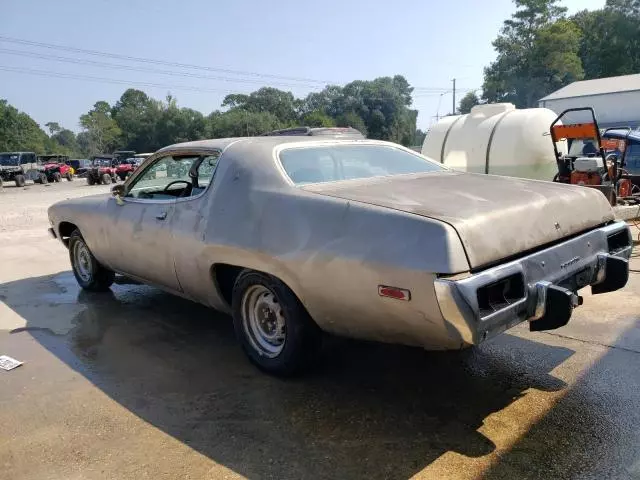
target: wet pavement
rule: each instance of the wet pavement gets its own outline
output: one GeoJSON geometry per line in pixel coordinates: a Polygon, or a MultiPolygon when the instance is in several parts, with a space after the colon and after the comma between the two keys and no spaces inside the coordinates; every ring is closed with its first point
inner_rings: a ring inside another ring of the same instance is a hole
{"type": "MultiPolygon", "coordinates": [[[[20,191],[0,192],[0,202],[20,202],[28,212],[29,221],[0,231],[0,353],[26,362],[11,372],[0,371],[0,479],[288,478],[499,478],[640,478],[640,274],[634,274],[625,290],[599,297],[588,296],[568,326],[549,333],[531,333],[522,325],[478,348],[462,352],[434,353],[408,348],[335,339],[329,340],[322,363],[307,377],[284,381],[259,373],[245,359],[238,346],[228,317],[146,286],[121,284],[105,295],[80,292],[70,271],[66,249],[47,237],[42,205],[52,198],[98,192],[82,186],[59,184],[60,192],[20,191]]],[[[633,268],[640,269],[640,259],[633,259],[633,268]]]]}

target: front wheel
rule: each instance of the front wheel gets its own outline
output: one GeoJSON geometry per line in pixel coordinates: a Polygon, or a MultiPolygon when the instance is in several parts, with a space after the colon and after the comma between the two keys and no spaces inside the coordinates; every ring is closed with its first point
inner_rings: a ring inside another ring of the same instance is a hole
{"type": "Polygon", "coordinates": [[[87,177],[87,184],[91,186],[95,184],[95,180],[93,176],[89,173],[87,177]]]}
{"type": "Polygon", "coordinates": [[[72,171],[68,171],[65,176],[65,177],[67,180],[68,181],[73,181],[73,176],[71,172],[72,171]]]}
{"type": "Polygon", "coordinates": [[[15,183],[17,187],[24,187],[26,182],[24,175],[20,174],[19,174],[15,176],[15,183]]]}
{"type": "Polygon", "coordinates": [[[107,185],[111,183],[111,176],[108,174],[106,173],[101,176],[101,178],[102,184],[107,185]]]}
{"type": "Polygon", "coordinates": [[[115,279],[115,273],[100,264],[95,258],[89,249],[79,231],[75,230],[71,235],[69,239],[69,253],[74,275],[79,285],[84,289],[90,291],[106,291],[113,283],[115,279]]]}
{"type": "Polygon", "coordinates": [[[292,291],[280,280],[265,274],[248,270],[240,274],[235,283],[232,298],[234,329],[244,351],[252,362],[259,368],[269,373],[280,376],[291,376],[304,370],[316,359],[321,347],[321,332],[304,307],[292,291]]]}
{"type": "Polygon", "coordinates": [[[56,182],[60,182],[62,178],[61,174],[59,172],[55,172],[53,176],[53,180],[56,182]]]}

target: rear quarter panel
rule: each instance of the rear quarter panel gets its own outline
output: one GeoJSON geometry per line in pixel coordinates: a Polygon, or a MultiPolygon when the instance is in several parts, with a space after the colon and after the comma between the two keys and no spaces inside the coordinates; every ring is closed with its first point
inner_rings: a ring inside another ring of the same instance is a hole
{"type": "Polygon", "coordinates": [[[456,273],[468,270],[468,264],[460,241],[453,228],[441,222],[385,208],[371,206],[303,191],[293,187],[287,190],[265,190],[242,187],[242,180],[249,181],[245,176],[228,183],[222,183],[208,207],[204,252],[200,257],[269,273],[281,279],[293,290],[322,329],[347,336],[438,348],[455,348],[460,345],[452,339],[439,311],[433,284],[436,273],[456,273]],[[377,285],[389,285],[409,289],[413,297],[408,302],[380,297],[377,285]],[[234,201],[220,201],[226,198],[234,201]]]}

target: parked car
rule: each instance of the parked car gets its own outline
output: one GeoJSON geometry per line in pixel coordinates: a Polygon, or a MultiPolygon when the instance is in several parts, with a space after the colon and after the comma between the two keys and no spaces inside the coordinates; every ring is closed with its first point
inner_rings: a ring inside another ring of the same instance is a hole
{"type": "Polygon", "coordinates": [[[150,153],[144,153],[140,154],[137,154],[120,162],[116,168],[116,173],[121,180],[123,181],[131,175],[143,162],[147,158],[153,154],[150,153]]]}
{"type": "Polygon", "coordinates": [[[6,181],[15,182],[16,187],[23,187],[27,180],[40,181],[44,180],[46,184],[46,177],[41,166],[38,164],[35,152],[2,152],[0,155],[0,188],[6,181]]]}
{"type": "Polygon", "coordinates": [[[635,194],[640,193],[640,130],[634,130],[628,127],[621,127],[619,128],[612,128],[605,130],[602,136],[602,144],[606,155],[614,155],[619,164],[623,178],[627,178],[630,182],[629,194],[635,194]]]}
{"type": "Polygon", "coordinates": [[[113,187],[113,194],[65,200],[49,207],[50,233],[68,247],[73,273],[83,289],[98,291],[110,288],[116,272],[231,314],[239,341],[251,361],[268,372],[285,376],[299,371],[317,356],[322,331],[353,337],[419,346],[429,349],[459,349],[480,343],[525,320],[532,330],[553,329],[567,324],[574,308],[583,302],[577,290],[590,285],[593,293],[606,293],[626,285],[632,238],[627,224],[615,221],[610,205],[600,192],[578,186],[457,172],[402,146],[382,141],[270,136],[242,139],[220,139],[177,144],[158,151],[123,184],[113,187]],[[186,170],[185,177],[157,176],[156,172],[186,170]]]}
{"type": "Polygon", "coordinates": [[[44,173],[48,182],[60,182],[62,178],[66,178],[69,182],[73,180],[73,169],[68,165],[69,157],[64,155],[55,154],[51,155],[39,155],[37,158],[39,165],[41,165],[44,173]]]}
{"type": "Polygon", "coordinates": [[[109,155],[103,155],[101,156],[95,156],[92,161],[91,166],[86,172],[86,176],[88,185],[105,184],[116,183],[118,179],[116,168],[113,156],[109,155]]]}
{"type": "Polygon", "coordinates": [[[85,177],[88,170],[91,166],[92,163],[90,159],[70,159],[69,164],[74,170],[74,174],[78,177],[85,177]]]}

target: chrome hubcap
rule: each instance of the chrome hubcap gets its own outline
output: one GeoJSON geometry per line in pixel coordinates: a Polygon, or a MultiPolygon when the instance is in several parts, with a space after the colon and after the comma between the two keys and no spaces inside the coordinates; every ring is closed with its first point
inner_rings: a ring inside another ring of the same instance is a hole
{"type": "Polygon", "coordinates": [[[279,355],[283,349],[286,339],[286,324],[282,308],[274,294],[267,287],[260,285],[254,285],[247,289],[242,300],[242,313],[243,327],[246,335],[254,349],[262,355],[273,358],[279,355]]]}
{"type": "Polygon", "coordinates": [[[92,278],[92,266],[91,255],[85,243],[81,241],[75,243],[74,254],[74,265],[76,272],[81,279],[86,282],[90,282],[92,278]]]}

